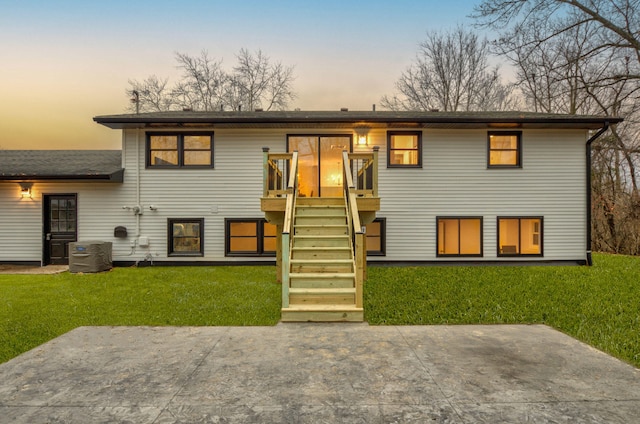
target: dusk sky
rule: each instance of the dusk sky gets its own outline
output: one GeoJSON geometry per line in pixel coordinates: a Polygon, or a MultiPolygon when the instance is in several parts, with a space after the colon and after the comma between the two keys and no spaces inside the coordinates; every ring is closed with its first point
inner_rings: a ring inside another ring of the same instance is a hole
{"type": "Polygon", "coordinates": [[[92,116],[125,113],[129,103],[125,93],[129,79],[142,80],[152,74],[175,81],[179,75],[174,57],[176,52],[198,55],[206,49],[210,57],[223,60],[223,68],[230,69],[235,62],[235,54],[242,48],[261,51],[275,61],[295,67],[294,89],[299,97],[289,106],[306,110],[337,110],[345,106],[352,110],[369,110],[385,94],[393,94],[395,81],[415,57],[418,45],[430,29],[449,30],[460,24],[470,27],[472,22],[468,17],[478,0],[375,0],[359,1],[337,0],[260,0],[142,1],[0,0],[0,149],[120,149],[120,132],[93,123],[92,116]]]}

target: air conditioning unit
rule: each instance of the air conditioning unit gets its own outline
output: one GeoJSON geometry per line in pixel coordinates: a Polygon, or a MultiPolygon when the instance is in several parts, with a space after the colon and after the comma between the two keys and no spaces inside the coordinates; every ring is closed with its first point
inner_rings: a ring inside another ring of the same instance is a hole
{"type": "Polygon", "coordinates": [[[112,243],[105,241],[79,241],[69,243],[69,271],[72,273],[95,273],[112,269],[112,243]]]}

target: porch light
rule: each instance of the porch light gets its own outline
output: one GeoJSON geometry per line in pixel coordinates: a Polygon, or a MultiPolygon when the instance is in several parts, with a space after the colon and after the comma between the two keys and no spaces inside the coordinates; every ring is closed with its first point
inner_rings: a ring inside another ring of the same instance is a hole
{"type": "Polygon", "coordinates": [[[354,128],[354,129],[357,135],[357,144],[361,146],[368,145],[368,134],[370,130],[370,128],[366,126],[358,126],[354,128]]]}
{"type": "Polygon", "coordinates": [[[32,189],[33,183],[21,182],[20,185],[20,189],[22,198],[31,198],[32,196],[32,189]]]}

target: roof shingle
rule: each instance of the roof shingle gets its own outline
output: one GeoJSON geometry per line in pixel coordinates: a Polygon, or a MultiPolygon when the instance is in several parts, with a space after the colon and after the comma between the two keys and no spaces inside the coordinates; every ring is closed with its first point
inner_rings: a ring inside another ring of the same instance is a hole
{"type": "Polygon", "coordinates": [[[0,180],[99,180],[115,182],[122,182],[124,170],[122,166],[122,152],[118,150],[0,150],[0,180]]]}

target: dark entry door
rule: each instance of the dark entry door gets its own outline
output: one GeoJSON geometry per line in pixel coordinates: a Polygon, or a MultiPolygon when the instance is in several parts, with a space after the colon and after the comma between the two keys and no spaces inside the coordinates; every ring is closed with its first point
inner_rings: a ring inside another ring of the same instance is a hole
{"type": "Polygon", "coordinates": [[[63,195],[45,195],[44,209],[44,263],[57,265],[62,264],[68,264],[69,253],[68,244],[77,240],[77,199],[75,194],[65,194],[63,195]]]}

